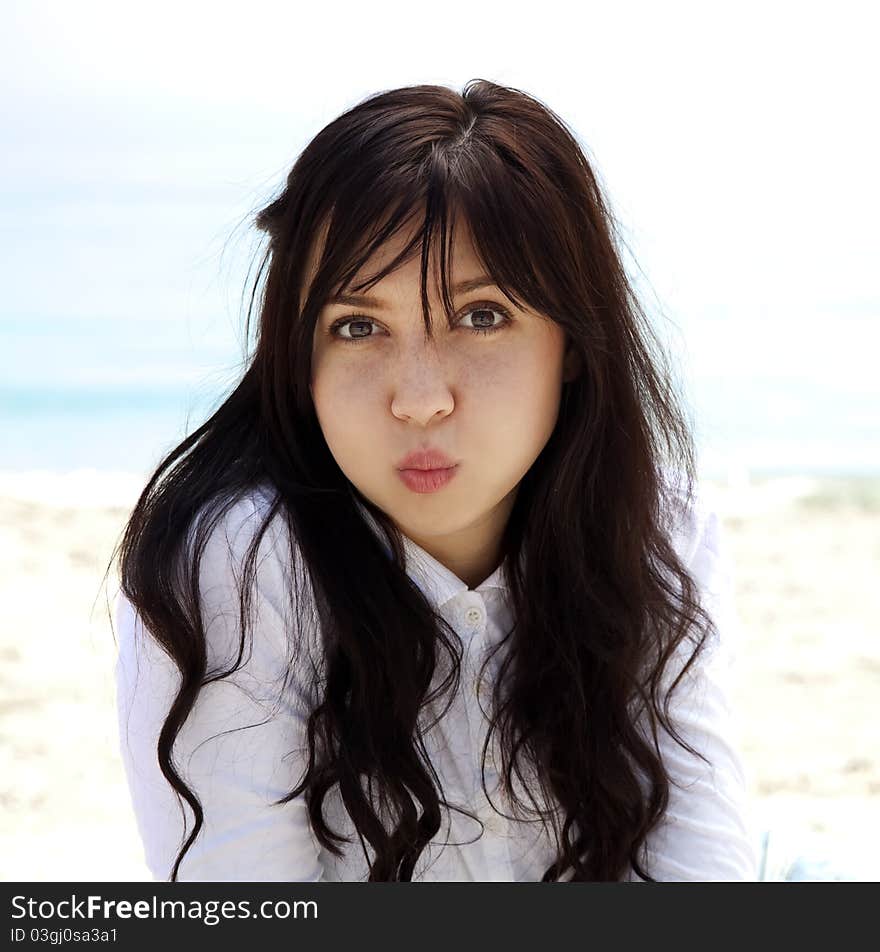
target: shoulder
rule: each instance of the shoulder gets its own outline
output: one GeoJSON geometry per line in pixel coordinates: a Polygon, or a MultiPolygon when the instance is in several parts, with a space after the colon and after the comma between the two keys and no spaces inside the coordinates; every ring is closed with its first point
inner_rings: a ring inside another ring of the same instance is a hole
{"type": "MultiPolygon", "coordinates": [[[[730,666],[737,655],[740,632],[740,621],[735,601],[736,575],[735,562],[717,506],[709,492],[699,484],[689,493],[682,481],[670,480],[671,539],[676,552],[688,574],[695,584],[700,605],[707,613],[713,622],[703,658],[707,663],[711,660],[730,666]]],[[[691,645],[691,638],[682,643],[682,650],[691,645]]]]}
{"type": "MultiPolygon", "coordinates": [[[[229,614],[238,603],[238,595],[248,553],[270,514],[277,492],[267,484],[260,484],[239,492],[234,496],[214,497],[199,508],[185,529],[184,550],[175,573],[176,596],[189,591],[197,556],[199,598],[207,620],[215,620],[218,614],[229,614]]],[[[272,516],[260,539],[256,556],[254,577],[260,600],[269,603],[278,613],[282,609],[290,562],[290,543],[283,514],[280,510],[272,516]]],[[[140,614],[120,588],[116,597],[115,617],[126,640],[133,644],[143,629],[140,614]]],[[[218,628],[211,625],[209,635],[218,628]]]]}
{"type": "Polygon", "coordinates": [[[717,510],[705,490],[699,483],[689,489],[682,474],[676,470],[664,471],[665,489],[664,512],[673,545],[684,566],[690,570],[702,571],[708,559],[720,557],[722,542],[722,528],[717,510]]]}
{"type": "Polygon", "coordinates": [[[282,506],[274,508],[278,493],[269,483],[261,483],[224,499],[214,499],[199,510],[190,527],[189,542],[190,566],[195,543],[202,547],[199,562],[199,581],[203,594],[216,586],[226,587],[241,580],[252,546],[257,545],[254,566],[256,584],[262,595],[274,603],[290,581],[291,555],[298,556],[298,549],[293,543],[282,506]]]}
{"type": "MultiPolygon", "coordinates": [[[[189,538],[190,545],[199,535],[205,540],[206,552],[210,550],[212,556],[218,557],[222,554],[233,554],[247,547],[253,540],[265,521],[275,501],[276,493],[269,484],[261,483],[225,497],[214,497],[199,509],[190,525],[189,538]]],[[[271,526],[273,542],[277,540],[281,522],[279,512],[273,517],[271,526]]]]}

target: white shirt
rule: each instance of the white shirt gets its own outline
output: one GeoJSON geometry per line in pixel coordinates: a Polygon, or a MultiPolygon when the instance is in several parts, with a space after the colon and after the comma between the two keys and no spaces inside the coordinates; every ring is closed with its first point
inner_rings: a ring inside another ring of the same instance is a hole
{"type": "MultiPolygon", "coordinates": [[[[174,747],[176,765],[204,808],[204,825],[180,866],[178,881],[366,881],[369,867],[359,839],[335,787],[325,799],[324,810],[330,827],[353,837],[341,860],[324,850],[313,835],[303,797],[281,806],[271,805],[300,782],[305,761],[310,665],[296,664],[281,703],[276,703],[289,652],[286,593],[290,569],[279,513],[261,542],[257,564],[257,615],[252,649],[235,675],[203,687],[174,747]]],[[[683,737],[711,761],[708,767],[659,730],[661,749],[668,770],[686,789],[671,785],[668,813],[649,837],[648,871],[660,881],[757,880],[757,855],[745,774],[738,750],[738,724],[727,700],[737,618],[730,599],[731,575],[719,552],[719,518],[696,504],[675,534],[676,547],[697,580],[722,637],[705,648],[674,696],[671,712],[683,737]]],[[[487,724],[476,695],[476,672],[486,648],[500,640],[511,623],[500,567],[474,590],[405,536],[406,571],[460,636],[464,647],[461,686],[447,715],[427,733],[426,744],[448,800],[467,807],[485,823],[485,830],[460,811],[441,809],[446,820],[415,866],[414,881],[537,881],[556,856],[551,836],[538,822],[510,820],[493,811],[481,784],[480,759],[487,724]]],[[[116,600],[119,652],[115,671],[121,754],[148,867],[156,880],[167,881],[183,838],[182,808],[158,767],[157,738],[181,678],[176,668],[146,631],[121,591],[116,600]]],[[[237,586],[243,556],[270,502],[269,489],[263,486],[235,503],[209,538],[200,574],[209,664],[235,659],[239,639],[237,586]]],[[[493,733],[496,755],[486,760],[486,784],[494,802],[511,814],[497,787],[497,732],[493,733]]],[[[193,827],[192,811],[184,801],[188,835],[193,827]]],[[[493,677],[501,661],[499,651],[487,669],[493,677]]],[[[483,679],[483,708],[488,711],[490,693],[483,679]]],[[[319,651],[317,638],[309,641],[309,652],[319,651]]],[[[375,532],[377,525],[361,506],[375,532]]],[[[627,880],[640,880],[631,869],[627,880]]]]}

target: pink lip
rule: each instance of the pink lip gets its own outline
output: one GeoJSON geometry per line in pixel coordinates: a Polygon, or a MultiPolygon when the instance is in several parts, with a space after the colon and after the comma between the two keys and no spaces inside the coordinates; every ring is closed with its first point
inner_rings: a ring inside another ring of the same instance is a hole
{"type": "Polygon", "coordinates": [[[456,466],[457,462],[438,449],[428,448],[412,452],[402,459],[397,465],[397,470],[421,470],[425,471],[446,469],[456,466]]]}
{"type": "Polygon", "coordinates": [[[457,471],[458,465],[446,468],[430,469],[425,470],[419,469],[402,469],[397,472],[400,478],[409,489],[418,493],[432,493],[443,487],[452,479],[457,471]]]}

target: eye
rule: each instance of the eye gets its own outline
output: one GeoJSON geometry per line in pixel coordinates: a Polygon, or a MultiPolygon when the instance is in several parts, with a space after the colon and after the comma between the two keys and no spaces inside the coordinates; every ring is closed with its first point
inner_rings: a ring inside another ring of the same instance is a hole
{"type": "Polygon", "coordinates": [[[331,336],[344,341],[357,343],[358,341],[375,336],[371,333],[365,333],[364,329],[373,326],[375,322],[368,318],[364,317],[353,317],[338,320],[331,325],[328,332],[331,336]],[[357,330],[349,335],[344,335],[339,332],[343,329],[348,329],[353,327],[357,330]]]}
{"type": "MultiPolygon", "coordinates": [[[[467,306],[456,324],[475,334],[490,334],[501,330],[511,323],[510,315],[506,309],[494,303],[483,302],[467,306]],[[466,318],[476,316],[476,324],[470,325],[463,323],[466,318]],[[498,316],[502,320],[495,320],[498,316]]],[[[367,331],[377,325],[377,321],[363,315],[354,315],[333,321],[328,330],[329,337],[343,342],[356,344],[380,335],[367,331]],[[346,334],[342,333],[343,328],[350,331],[346,334]]]]}
{"type": "Polygon", "coordinates": [[[481,303],[473,306],[469,306],[460,320],[459,325],[467,318],[476,315],[479,322],[474,326],[463,325],[476,333],[486,334],[500,330],[510,323],[510,317],[506,310],[497,305],[485,303],[481,303]],[[497,323],[493,323],[495,315],[501,318],[497,323]]]}

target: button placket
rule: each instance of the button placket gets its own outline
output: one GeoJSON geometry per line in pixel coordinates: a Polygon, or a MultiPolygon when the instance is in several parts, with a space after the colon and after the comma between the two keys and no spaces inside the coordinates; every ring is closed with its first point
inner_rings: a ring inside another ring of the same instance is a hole
{"type": "MultiPolygon", "coordinates": [[[[466,609],[464,615],[466,624],[474,623],[481,631],[470,640],[467,650],[471,676],[471,689],[468,693],[475,758],[479,761],[488,724],[481,709],[480,698],[487,711],[491,700],[491,684],[487,683],[497,672],[498,660],[494,659],[487,665],[478,700],[476,686],[478,670],[487,650],[490,637],[487,607],[478,593],[472,593],[480,600],[466,609]]],[[[513,867],[510,851],[511,845],[509,820],[496,812],[483,789],[479,776],[479,763],[475,763],[477,772],[476,791],[479,814],[486,827],[486,837],[481,841],[488,879],[492,881],[513,881],[513,867]]],[[[505,804],[497,772],[499,740],[497,730],[493,735],[486,767],[486,782],[496,804],[503,809],[505,804]]]]}
{"type": "MultiPolygon", "coordinates": [[[[461,698],[463,705],[468,737],[468,792],[473,798],[477,816],[485,816],[486,803],[479,777],[479,753],[481,746],[483,716],[480,710],[475,690],[476,674],[484,640],[480,630],[485,627],[487,615],[480,593],[471,591],[461,594],[453,612],[463,643],[461,698]]],[[[482,881],[494,880],[495,859],[485,837],[471,845],[477,878],[482,881]]]]}

